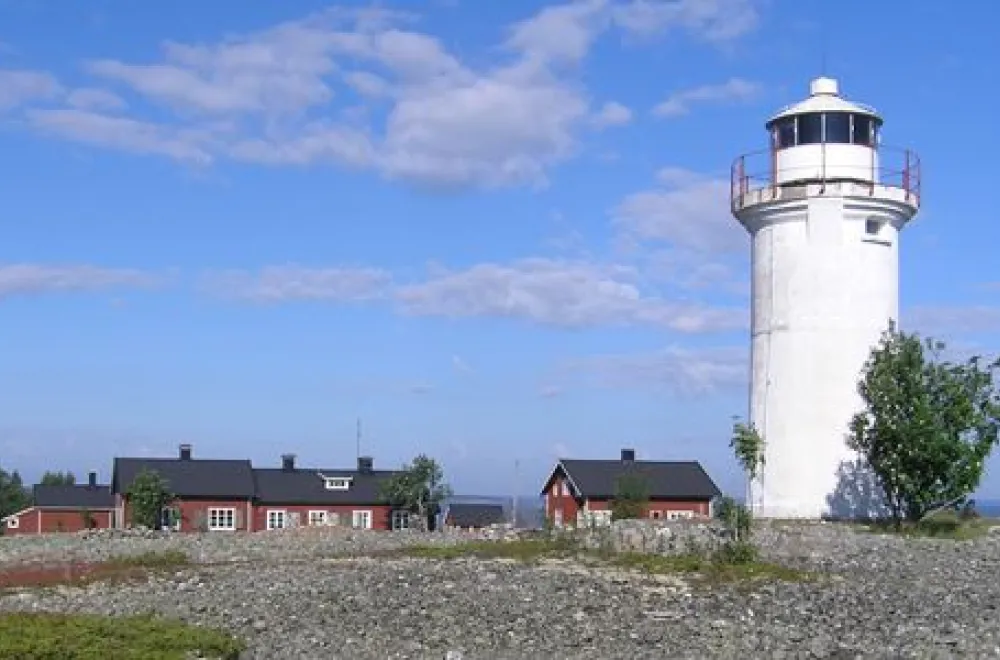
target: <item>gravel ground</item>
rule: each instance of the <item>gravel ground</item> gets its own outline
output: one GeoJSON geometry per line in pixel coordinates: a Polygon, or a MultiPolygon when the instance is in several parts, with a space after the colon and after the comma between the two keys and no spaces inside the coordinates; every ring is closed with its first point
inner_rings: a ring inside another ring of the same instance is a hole
{"type": "MultiPolygon", "coordinates": [[[[697,587],[676,576],[647,576],[556,561],[533,567],[507,562],[464,559],[445,561],[356,556],[414,541],[427,542],[421,536],[327,530],[238,535],[176,536],[165,543],[191,552],[209,565],[190,568],[140,584],[95,584],[88,587],[26,591],[0,596],[0,610],[86,611],[112,614],[161,613],[231,630],[249,641],[247,658],[290,659],[333,658],[552,659],[738,658],[935,658],[1000,656],[1000,535],[964,542],[906,539],[862,533],[835,525],[800,525],[762,529],[757,535],[765,553],[786,563],[830,573],[823,582],[697,587]]],[[[29,558],[92,558],[162,547],[163,539],[101,536],[94,538],[0,539],[0,565],[29,558]]]]}

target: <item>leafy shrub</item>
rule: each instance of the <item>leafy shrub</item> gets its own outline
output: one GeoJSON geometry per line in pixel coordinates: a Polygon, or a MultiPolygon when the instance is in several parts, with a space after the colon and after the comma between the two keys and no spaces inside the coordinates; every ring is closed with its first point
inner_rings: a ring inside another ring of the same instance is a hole
{"type": "Polygon", "coordinates": [[[192,657],[218,658],[224,660],[236,660],[244,648],[244,644],[226,633],[147,616],[116,618],[91,615],[70,615],[43,613],[12,613],[0,615],[0,658],[17,658],[21,660],[105,660],[112,657],[118,660],[180,660],[192,657]]]}

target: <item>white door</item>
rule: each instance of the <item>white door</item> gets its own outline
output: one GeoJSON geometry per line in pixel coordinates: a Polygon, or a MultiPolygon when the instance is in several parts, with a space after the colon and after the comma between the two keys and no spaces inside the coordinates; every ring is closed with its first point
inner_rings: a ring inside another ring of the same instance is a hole
{"type": "Polygon", "coordinates": [[[267,513],[267,530],[276,529],[280,529],[286,527],[286,512],[283,510],[269,510],[267,513]]]}

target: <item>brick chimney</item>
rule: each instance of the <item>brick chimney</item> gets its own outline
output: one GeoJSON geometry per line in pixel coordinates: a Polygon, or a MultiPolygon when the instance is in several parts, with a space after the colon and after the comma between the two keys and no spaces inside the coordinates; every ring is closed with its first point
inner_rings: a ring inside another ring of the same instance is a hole
{"type": "Polygon", "coordinates": [[[191,460],[192,445],[188,444],[179,444],[179,460],[191,460]]]}
{"type": "Polygon", "coordinates": [[[97,485],[97,471],[90,471],[88,475],[88,486],[91,488],[95,488],[97,485]]]}
{"type": "Polygon", "coordinates": [[[282,470],[288,472],[295,471],[295,463],[296,455],[289,453],[281,455],[282,463],[282,470]]]}
{"type": "Polygon", "coordinates": [[[635,450],[633,449],[623,448],[621,451],[621,459],[622,463],[629,464],[635,462],[635,450]]]}
{"type": "Polygon", "coordinates": [[[364,474],[370,474],[373,470],[373,458],[369,456],[360,456],[357,460],[358,472],[364,474]]]}

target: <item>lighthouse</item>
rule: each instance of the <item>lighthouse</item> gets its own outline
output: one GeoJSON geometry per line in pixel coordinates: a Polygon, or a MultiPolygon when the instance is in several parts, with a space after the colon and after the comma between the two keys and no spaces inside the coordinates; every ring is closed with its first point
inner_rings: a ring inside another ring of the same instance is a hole
{"type": "Polygon", "coordinates": [[[920,205],[920,162],[912,151],[885,146],[882,139],[883,119],[873,108],[845,99],[835,79],[820,77],[811,81],[808,98],[783,109],[767,121],[768,148],[736,158],[732,168],[731,212],[751,236],[751,348],[750,419],[764,439],[764,466],[750,487],[749,504],[757,516],[767,518],[813,518],[864,515],[839,495],[847,485],[841,469],[856,459],[845,443],[852,417],[864,407],[857,389],[864,365],[891,320],[897,319],[899,282],[898,245],[901,231],[920,205]]]}

